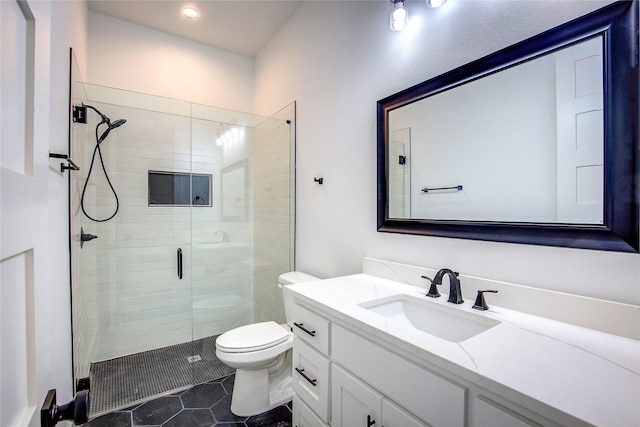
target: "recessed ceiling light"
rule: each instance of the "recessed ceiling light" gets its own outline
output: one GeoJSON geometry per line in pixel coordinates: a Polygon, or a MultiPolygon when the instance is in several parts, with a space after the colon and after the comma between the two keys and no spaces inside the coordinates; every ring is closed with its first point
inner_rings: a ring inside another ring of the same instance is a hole
{"type": "Polygon", "coordinates": [[[186,6],[182,8],[182,12],[184,16],[190,19],[196,19],[200,16],[200,12],[198,10],[191,6],[186,6]]]}

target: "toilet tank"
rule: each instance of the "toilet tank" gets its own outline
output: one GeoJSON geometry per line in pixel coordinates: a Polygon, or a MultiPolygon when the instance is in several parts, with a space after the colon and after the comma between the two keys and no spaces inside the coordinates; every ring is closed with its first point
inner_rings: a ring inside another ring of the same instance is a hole
{"type": "Polygon", "coordinates": [[[322,280],[314,276],[298,271],[292,271],[280,275],[278,281],[278,287],[282,288],[284,306],[286,319],[286,323],[291,327],[293,321],[292,316],[293,302],[293,298],[290,293],[285,291],[286,286],[299,283],[322,280]]]}

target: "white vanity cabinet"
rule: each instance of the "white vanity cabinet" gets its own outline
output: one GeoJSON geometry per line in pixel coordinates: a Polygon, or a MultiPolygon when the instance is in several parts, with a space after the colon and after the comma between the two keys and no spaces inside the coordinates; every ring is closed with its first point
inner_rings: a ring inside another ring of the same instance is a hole
{"type": "Polygon", "coordinates": [[[373,340],[358,328],[341,319],[335,319],[318,307],[319,314],[296,303],[294,310],[296,323],[304,328],[294,327],[293,362],[293,426],[298,427],[478,427],[519,427],[560,426],[563,422],[554,422],[523,407],[511,405],[505,397],[495,396],[479,387],[438,370],[430,370],[427,365],[410,360],[386,345],[373,340]],[[538,420],[538,424],[527,417],[538,420]]]}
{"type": "MultiPolygon", "coordinates": [[[[476,312],[469,301],[459,305],[449,304],[445,298],[435,299],[426,297],[424,288],[411,285],[425,270],[421,268],[382,262],[368,269],[402,278],[406,283],[364,273],[323,280],[319,283],[302,283],[289,286],[296,314],[294,351],[298,365],[326,388],[309,386],[294,370],[296,398],[301,403],[293,408],[299,426],[366,427],[420,426],[447,427],[547,427],[640,426],[638,407],[640,400],[640,363],[637,357],[640,351],[640,341],[517,311],[496,305],[486,312],[476,312]],[[469,337],[444,336],[434,325],[475,333],[469,337]]],[[[477,278],[478,289],[499,289],[525,296],[530,295],[518,286],[477,278]]],[[[625,307],[601,302],[598,310],[612,316],[625,307]]],[[[555,304],[555,293],[544,300],[555,304]]],[[[567,296],[567,303],[575,300],[567,296]]]]}
{"type": "Polygon", "coordinates": [[[373,426],[390,427],[428,427],[419,421],[380,394],[346,371],[334,364],[332,368],[332,427],[369,427],[373,426]]]}

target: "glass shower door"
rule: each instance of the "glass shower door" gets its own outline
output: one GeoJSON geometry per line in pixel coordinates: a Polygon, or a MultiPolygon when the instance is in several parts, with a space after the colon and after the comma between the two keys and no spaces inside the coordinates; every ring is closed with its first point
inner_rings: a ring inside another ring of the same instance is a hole
{"type": "MultiPolygon", "coordinates": [[[[192,350],[193,331],[191,271],[188,267],[191,261],[191,135],[188,103],[167,104],[167,100],[147,97],[141,103],[140,95],[84,84],[86,97],[83,101],[114,121],[122,118],[127,122],[115,129],[96,148],[96,127],[103,118],[88,108],[86,124],[76,123],[75,157],[79,162],[81,170],[74,175],[72,190],[72,252],[74,260],[74,340],[77,378],[89,377],[91,381],[91,414],[96,415],[168,391],[193,385],[192,350]],[[81,235],[96,235],[96,239],[82,241],[81,235]],[[112,219],[103,221],[117,211],[112,219]]],[[[100,137],[105,127],[103,123],[97,133],[100,137]]]]}

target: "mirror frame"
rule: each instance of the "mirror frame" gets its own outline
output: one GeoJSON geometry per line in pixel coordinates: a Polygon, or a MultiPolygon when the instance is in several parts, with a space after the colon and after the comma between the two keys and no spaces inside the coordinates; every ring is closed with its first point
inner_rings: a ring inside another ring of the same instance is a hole
{"type": "Polygon", "coordinates": [[[639,192],[640,148],[638,144],[638,0],[616,2],[545,32],[377,101],[377,226],[379,232],[385,232],[515,243],[638,253],[639,247],[639,192]],[[604,199],[602,225],[445,220],[413,219],[389,219],[387,185],[389,176],[388,157],[389,111],[494,73],[518,63],[599,34],[603,35],[604,61],[604,199]]]}

